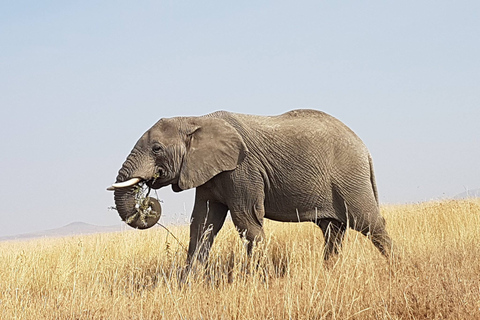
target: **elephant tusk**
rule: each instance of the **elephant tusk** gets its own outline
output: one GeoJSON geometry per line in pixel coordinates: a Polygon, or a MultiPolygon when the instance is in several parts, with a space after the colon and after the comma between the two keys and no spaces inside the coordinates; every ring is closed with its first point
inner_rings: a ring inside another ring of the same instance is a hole
{"type": "Polygon", "coordinates": [[[130,180],[118,183],[115,183],[111,186],[106,189],[109,191],[113,191],[118,188],[122,188],[132,186],[136,184],[142,180],[139,178],[132,178],[130,180]]]}

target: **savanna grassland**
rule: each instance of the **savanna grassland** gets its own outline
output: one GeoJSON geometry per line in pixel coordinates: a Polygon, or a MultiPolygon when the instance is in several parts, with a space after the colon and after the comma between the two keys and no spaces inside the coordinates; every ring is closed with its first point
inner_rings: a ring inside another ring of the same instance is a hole
{"type": "Polygon", "coordinates": [[[480,200],[461,200],[381,207],[387,226],[396,246],[395,259],[385,260],[367,239],[354,231],[348,231],[341,255],[327,267],[322,260],[323,238],[320,229],[311,223],[293,224],[266,222],[266,240],[256,249],[252,259],[246,257],[244,246],[230,222],[217,236],[207,267],[197,267],[196,272],[184,275],[183,281],[179,281],[186,254],[185,250],[188,240],[188,228],[170,228],[180,242],[159,227],[149,230],[52,239],[0,243],[0,319],[480,319],[480,200]]]}

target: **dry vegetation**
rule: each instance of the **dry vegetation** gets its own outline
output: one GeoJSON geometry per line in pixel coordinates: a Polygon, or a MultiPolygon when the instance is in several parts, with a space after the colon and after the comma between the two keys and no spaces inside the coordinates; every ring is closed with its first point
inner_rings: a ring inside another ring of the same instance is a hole
{"type": "MultiPolygon", "coordinates": [[[[348,232],[343,252],[335,262],[327,269],[322,262],[323,239],[321,231],[313,224],[284,224],[268,222],[266,226],[267,239],[251,260],[246,257],[243,245],[230,223],[221,231],[213,247],[208,267],[188,276],[183,285],[179,285],[179,276],[186,254],[184,248],[162,229],[32,241],[0,243],[0,319],[480,319],[480,247],[478,238],[480,227],[480,200],[465,200],[382,207],[389,231],[397,246],[397,260],[387,262],[366,238],[353,231],[348,232]]],[[[188,236],[187,228],[172,228],[172,232],[186,245],[188,236]]]]}

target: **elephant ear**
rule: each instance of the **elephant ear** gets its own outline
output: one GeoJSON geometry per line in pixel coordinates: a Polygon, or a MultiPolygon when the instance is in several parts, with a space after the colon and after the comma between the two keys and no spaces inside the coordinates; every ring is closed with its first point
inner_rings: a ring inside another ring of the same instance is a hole
{"type": "Polygon", "coordinates": [[[239,134],[229,123],[222,119],[216,118],[196,118],[191,122],[187,140],[187,148],[180,171],[178,186],[183,190],[197,187],[205,183],[216,175],[224,171],[234,170],[243,160],[246,155],[247,149],[242,137],[239,134]]]}

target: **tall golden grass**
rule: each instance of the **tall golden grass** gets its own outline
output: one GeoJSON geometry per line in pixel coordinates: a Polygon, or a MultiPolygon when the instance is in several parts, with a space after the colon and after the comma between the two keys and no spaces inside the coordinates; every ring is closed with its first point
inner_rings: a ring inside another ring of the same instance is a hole
{"type": "Polygon", "coordinates": [[[383,206],[382,211],[396,246],[396,259],[385,260],[367,239],[354,231],[348,231],[341,255],[327,267],[322,261],[323,239],[321,231],[312,223],[292,224],[268,222],[266,226],[266,240],[259,245],[250,259],[246,256],[243,244],[230,222],[219,234],[212,249],[207,267],[199,267],[179,282],[186,255],[184,247],[188,241],[188,228],[171,228],[172,232],[179,238],[181,245],[163,229],[16,242],[0,242],[0,319],[480,319],[480,200],[475,200],[431,202],[408,205],[383,206]]]}

